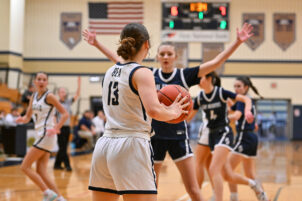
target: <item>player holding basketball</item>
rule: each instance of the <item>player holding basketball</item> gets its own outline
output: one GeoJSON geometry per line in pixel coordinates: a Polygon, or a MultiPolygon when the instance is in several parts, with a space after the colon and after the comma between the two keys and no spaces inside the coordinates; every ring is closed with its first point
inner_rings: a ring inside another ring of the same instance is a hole
{"type": "MultiPolygon", "coordinates": [[[[155,163],[154,167],[157,177],[156,181],[158,185],[159,173],[167,151],[169,152],[180,172],[186,189],[193,201],[198,201],[202,200],[199,187],[198,186],[195,173],[194,160],[192,151],[189,142],[187,131],[187,127],[185,121],[178,124],[169,124],[162,121],[153,120],[152,123],[152,127],[155,131],[155,135],[151,141],[154,152],[154,157],[155,163]]],[[[188,89],[190,87],[199,83],[200,77],[218,68],[237,48],[251,36],[252,26],[245,23],[241,31],[237,30],[237,39],[230,46],[211,61],[204,63],[197,67],[180,69],[175,68],[174,64],[177,57],[175,47],[170,43],[163,43],[158,47],[157,58],[161,65],[161,69],[152,69],[155,79],[156,85],[158,90],[164,86],[170,84],[178,84],[188,89]]],[[[110,59],[114,62],[120,61],[120,57],[113,53],[97,41],[95,33],[94,34],[86,30],[83,33],[84,39],[90,44],[96,47],[106,55],[110,59]]]]}
{"type": "MultiPolygon", "coordinates": [[[[230,108],[235,112],[227,116],[232,121],[237,121],[236,127],[237,133],[236,140],[234,146],[233,152],[229,155],[228,160],[230,164],[232,169],[235,169],[241,161],[243,164],[245,175],[254,181],[256,177],[255,172],[255,163],[254,159],[257,155],[258,139],[257,135],[254,133],[255,127],[255,120],[251,123],[247,122],[244,117],[245,113],[244,106],[246,105],[242,102],[238,101],[230,108]]],[[[234,85],[235,91],[238,94],[244,95],[250,98],[248,95],[248,92],[250,88],[259,96],[262,98],[259,94],[257,89],[254,86],[249,77],[244,76],[240,77],[237,77],[234,85]]],[[[231,194],[231,201],[238,201],[237,184],[229,183],[231,194]]],[[[265,193],[261,193],[257,195],[258,199],[263,201],[268,200],[265,193]]],[[[256,113],[254,103],[251,111],[255,117],[256,113]]]]}
{"type": "MultiPolygon", "coordinates": [[[[232,130],[229,126],[229,123],[227,109],[227,99],[232,99],[236,101],[240,101],[245,104],[244,111],[244,117],[245,121],[251,123],[255,119],[251,111],[252,107],[251,99],[243,95],[235,94],[216,85],[220,85],[220,79],[215,72],[212,72],[202,77],[200,82],[200,86],[203,90],[199,94],[194,100],[194,109],[189,118],[192,118],[198,111],[199,107],[201,107],[206,116],[207,122],[207,127],[209,130],[209,146],[212,153],[212,159],[209,170],[210,175],[213,184],[215,197],[215,201],[223,201],[223,175],[229,182],[235,183],[249,185],[255,192],[259,200],[266,200],[259,197],[265,193],[259,183],[252,179],[249,179],[234,172],[225,166],[228,154],[233,150],[233,134],[232,130]]],[[[202,146],[201,144],[196,146],[202,146]]]]}
{"type": "Polygon", "coordinates": [[[187,107],[189,103],[182,104],[186,101],[187,96],[180,100],[180,94],[176,99],[169,107],[165,106],[159,102],[156,91],[154,79],[152,72],[147,68],[139,64],[146,56],[150,47],[149,42],[149,35],[145,27],[140,24],[132,23],[125,26],[120,35],[120,45],[116,53],[122,57],[122,61],[117,63],[106,72],[103,82],[103,86],[102,97],[104,110],[107,120],[104,135],[98,140],[93,153],[91,170],[90,175],[89,188],[92,192],[93,201],[118,201],[119,195],[123,195],[123,200],[128,201],[156,201],[157,190],[153,168],[152,150],[150,142],[151,128],[151,118],[163,121],[167,121],[178,118],[183,113],[188,113],[181,108],[187,107]]]}
{"type": "Polygon", "coordinates": [[[68,113],[53,94],[47,89],[48,79],[47,73],[41,72],[36,74],[34,82],[37,90],[32,96],[30,100],[29,106],[25,115],[17,118],[16,123],[28,123],[34,114],[35,126],[35,130],[38,137],[34,144],[26,155],[21,165],[22,170],[42,191],[44,195],[43,201],[52,201],[58,197],[57,201],[66,201],[59,192],[54,182],[49,177],[47,173],[47,166],[52,148],[53,148],[57,141],[57,134],[59,134],[61,128],[68,117],[68,113]],[[61,118],[59,122],[54,126],[54,121],[55,109],[61,114],[61,118]],[[36,172],[31,169],[31,167],[34,162],[36,162],[36,172]]]}

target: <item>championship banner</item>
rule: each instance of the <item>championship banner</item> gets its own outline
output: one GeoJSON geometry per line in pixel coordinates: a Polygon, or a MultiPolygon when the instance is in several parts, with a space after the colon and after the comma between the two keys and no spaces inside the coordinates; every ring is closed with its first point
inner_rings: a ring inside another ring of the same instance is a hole
{"type": "Polygon", "coordinates": [[[263,42],[264,40],[264,22],[265,16],[264,18],[264,13],[244,13],[243,16],[243,23],[248,23],[252,25],[253,27],[253,31],[252,31],[254,35],[246,41],[246,44],[253,50],[257,49],[263,42]]]}
{"type": "Polygon", "coordinates": [[[82,24],[81,22],[82,14],[80,13],[61,13],[61,17],[60,34],[60,38],[66,46],[70,48],[70,49],[74,48],[76,44],[80,42],[81,38],[81,28],[82,24]]]}
{"type": "Polygon", "coordinates": [[[274,40],[283,51],[284,51],[295,41],[295,37],[296,27],[295,28],[296,21],[296,17],[294,13],[275,13],[273,17],[274,31],[273,38],[274,40]]]}

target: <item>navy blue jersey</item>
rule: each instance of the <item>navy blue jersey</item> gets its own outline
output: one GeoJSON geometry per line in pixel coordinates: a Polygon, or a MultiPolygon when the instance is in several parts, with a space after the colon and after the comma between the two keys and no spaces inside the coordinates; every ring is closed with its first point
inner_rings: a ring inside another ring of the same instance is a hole
{"type": "MultiPolygon", "coordinates": [[[[243,114],[242,115],[238,121],[236,123],[236,127],[237,131],[242,131],[246,130],[249,131],[253,131],[255,128],[255,120],[251,123],[246,122],[245,115],[245,103],[241,102],[237,102],[230,108],[234,111],[239,111],[243,114]]],[[[254,116],[256,115],[255,104],[254,106],[254,101],[252,101],[252,107],[251,111],[254,116]]]]}
{"type": "Polygon", "coordinates": [[[206,118],[208,121],[207,127],[211,129],[215,129],[220,127],[224,127],[228,125],[229,121],[227,115],[227,104],[226,102],[227,98],[235,99],[237,95],[233,93],[222,88],[215,86],[213,91],[209,94],[205,94],[204,91],[201,91],[198,96],[194,99],[194,104],[193,109],[197,111],[200,106],[206,115],[206,118]]]}
{"type": "MultiPolygon", "coordinates": [[[[152,69],[155,78],[155,82],[157,90],[159,90],[167,85],[176,84],[181,86],[187,89],[194,85],[199,84],[200,80],[198,77],[199,69],[199,65],[198,67],[188,68],[183,68],[181,69],[175,68],[172,73],[163,73],[161,69],[155,69],[157,68],[152,69]]],[[[160,139],[164,139],[179,140],[188,139],[188,133],[186,123],[182,122],[177,124],[171,124],[163,122],[158,121],[153,119],[152,122],[152,127],[155,133],[154,138],[160,139]]]]}

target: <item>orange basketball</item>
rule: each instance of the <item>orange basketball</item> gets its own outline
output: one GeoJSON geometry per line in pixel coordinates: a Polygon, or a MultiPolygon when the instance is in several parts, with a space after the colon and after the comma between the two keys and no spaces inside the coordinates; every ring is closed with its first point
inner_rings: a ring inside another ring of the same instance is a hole
{"type": "MultiPolygon", "coordinates": [[[[191,97],[189,93],[186,89],[181,86],[177,85],[168,85],[159,90],[158,93],[158,97],[160,102],[165,104],[167,106],[171,105],[174,101],[180,92],[182,96],[181,98],[187,96],[188,98],[186,102],[190,102],[190,104],[183,110],[186,110],[190,112],[193,105],[193,103],[191,97]]],[[[168,121],[166,122],[169,123],[176,124],[181,122],[185,120],[188,116],[188,114],[182,114],[181,116],[176,119],[168,121]]]]}

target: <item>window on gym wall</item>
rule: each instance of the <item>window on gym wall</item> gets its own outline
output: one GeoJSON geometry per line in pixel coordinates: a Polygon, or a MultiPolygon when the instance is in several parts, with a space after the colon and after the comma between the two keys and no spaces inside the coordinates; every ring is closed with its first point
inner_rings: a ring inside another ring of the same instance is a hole
{"type": "MultiPolygon", "coordinates": [[[[292,118],[291,104],[290,100],[284,99],[267,99],[263,100],[257,99],[255,102],[257,114],[256,117],[256,121],[258,125],[258,129],[257,131],[260,141],[273,141],[288,140],[292,139],[292,131],[291,127],[292,123],[292,118]]],[[[189,131],[190,139],[194,140],[198,140],[199,129],[202,122],[202,114],[201,109],[199,111],[189,124],[189,131]]],[[[236,134],[235,126],[232,122],[230,125],[236,134]]]]}
{"type": "Polygon", "coordinates": [[[282,99],[267,99],[263,100],[256,100],[256,108],[257,112],[256,119],[258,126],[258,133],[261,140],[287,140],[291,139],[291,112],[291,104],[290,100],[282,99]]]}

